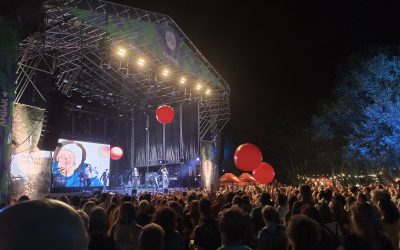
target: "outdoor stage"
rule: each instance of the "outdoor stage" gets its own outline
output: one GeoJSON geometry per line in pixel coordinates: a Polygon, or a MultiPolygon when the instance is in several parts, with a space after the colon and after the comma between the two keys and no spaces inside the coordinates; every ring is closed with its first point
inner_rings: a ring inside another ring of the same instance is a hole
{"type": "Polygon", "coordinates": [[[69,197],[73,196],[86,197],[93,197],[102,193],[107,193],[111,195],[113,195],[117,194],[123,196],[123,195],[134,196],[138,197],[143,194],[148,193],[153,194],[160,193],[158,194],[172,193],[176,191],[181,192],[189,190],[187,189],[189,188],[185,188],[181,187],[183,188],[169,188],[167,192],[163,190],[157,190],[149,188],[150,189],[138,189],[136,193],[129,189],[127,190],[116,189],[112,190],[107,190],[99,191],[101,190],[73,192],[59,193],[42,194],[43,197],[48,196],[52,198],[56,198],[61,196],[65,196],[69,197]]]}
{"type": "MultiPolygon", "coordinates": [[[[1,190],[2,198],[6,194],[18,195],[23,193],[33,196],[55,187],[83,187],[82,180],[74,181],[61,165],[61,160],[67,162],[69,158],[74,160],[74,175],[81,176],[77,171],[83,172],[90,166],[99,173],[88,182],[102,184],[105,180],[112,190],[132,180],[134,167],[138,169],[145,184],[149,178],[145,176],[155,172],[162,166],[166,166],[172,177],[178,179],[176,186],[191,186],[193,177],[199,176],[199,182],[193,186],[209,187],[218,180],[218,163],[221,157],[219,134],[230,118],[229,98],[230,90],[228,85],[185,34],[169,16],[99,0],[87,0],[57,1],[49,0],[44,3],[41,29],[15,41],[13,46],[18,46],[18,50],[10,56],[15,58],[16,78],[5,80],[15,92],[15,96],[8,96],[7,103],[15,109],[15,115],[7,113],[12,118],[12,139],[5,144],[11,152],[11,160],[6,158],[0,166],[0,174],[10,181],[10,190],[1,190]],[[156,110],[163,105],[167,105],[173,109],[173,120],[169,123],[160,122],[160,117],[156,117],[156,110]],[[123,158],[109,161],[107,152],[113,145],[123,149],[123,158]],[[100,175],[105,173],[106,179],[100,180],[100,175]],[[70,151],[73,156],[69,156],[65,151],[70,151]]],[[[11,138],[3,134],[1,138],[11,138]]]]}

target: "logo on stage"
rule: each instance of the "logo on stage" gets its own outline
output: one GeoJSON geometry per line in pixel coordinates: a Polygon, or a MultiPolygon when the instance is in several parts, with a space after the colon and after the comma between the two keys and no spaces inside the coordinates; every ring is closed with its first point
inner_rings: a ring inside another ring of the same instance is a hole
{"type": "Polygon", "coordinates": [[[175,50],[177,42],[176,41],[175,35],[172,32],[168,31],[165,34],[165,38],[168,48],[172,50],[175,50]]]}
{"type": "Polygon", "coordinates": [[[1,98],[0,105],[0,125],[4,127],[6,126],[7,120],[7,113],[8,101],[8,97],[7,99],[8,94],[7,92],[3,92],[3,98],[1,98]]]}

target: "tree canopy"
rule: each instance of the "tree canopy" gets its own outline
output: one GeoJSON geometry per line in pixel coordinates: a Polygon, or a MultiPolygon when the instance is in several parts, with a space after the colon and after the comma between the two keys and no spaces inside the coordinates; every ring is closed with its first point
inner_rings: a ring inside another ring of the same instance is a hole
{"type": "Polygon", "coordinates": [[[313,139],[335,147],[335,157],[340,157],[346,162],[352,164],[356,162],[369,167],[398,166],[398,161],[400,154],[400,57],[398,49],[388,48],[352,56],[338,71],[338,83],[329,102],[323,104],[319,114],[312,119],[312,130],[313,139]]]}

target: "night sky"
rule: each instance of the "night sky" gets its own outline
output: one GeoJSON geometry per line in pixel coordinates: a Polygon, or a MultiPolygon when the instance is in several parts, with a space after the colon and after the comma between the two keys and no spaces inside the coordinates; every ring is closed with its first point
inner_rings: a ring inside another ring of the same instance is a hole
{"type": "Polygon", "coordinates": [[[231,87],[231,119],[224,133],[225,139],[236,147],[239,143],[248,142],[255,143],[261,147],[267,160],[278,166],[283,161],[286,146],[298,131],[306,129],[313,114],[318,111],[319,103],[328,97],[335,84],[335,73],[338,66],[350,55],[360,49],[376,45],[400,45],[400,3],[396,1],[367,1],[363,0],[325,1],[257,1],[232,1],[228,0],[218,1],[129,1],[119,0],[118,2],[166,14],[171,16],[231,87]]]}

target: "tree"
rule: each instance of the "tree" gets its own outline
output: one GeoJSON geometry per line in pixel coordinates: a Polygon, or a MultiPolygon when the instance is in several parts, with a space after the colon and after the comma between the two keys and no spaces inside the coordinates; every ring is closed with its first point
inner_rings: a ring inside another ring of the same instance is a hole
{"type": "Polygon", "coordinates": [[[350,163],[361,163],[368,166],[397,166],[400,153],[400,58],[398,49],[384,49],[366,54],[353,56],[339,71],[338,84],[333,93],[332,100],[323,106],[319,115],[315,116],[312,121],[312,132],[314,140],[336,147],[336,151],[343,160],[350,163]]]}

